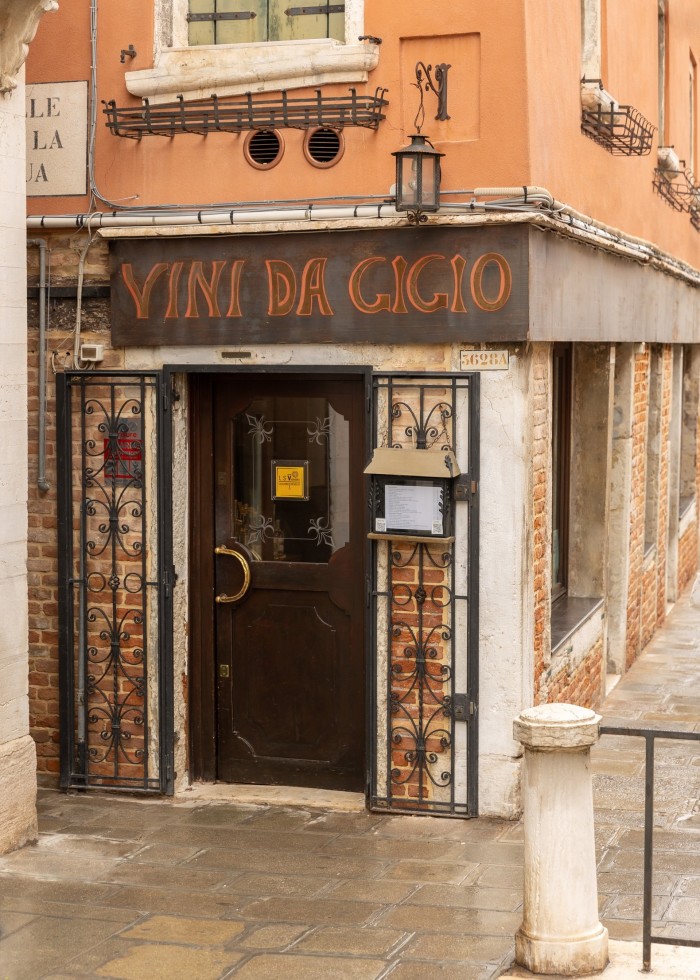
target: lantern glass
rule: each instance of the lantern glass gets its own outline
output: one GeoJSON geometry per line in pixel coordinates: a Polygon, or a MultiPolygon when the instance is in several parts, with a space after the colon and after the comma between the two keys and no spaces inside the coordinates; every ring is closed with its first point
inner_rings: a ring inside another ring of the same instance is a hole
{"type": "Polygon", "coordinates": [[[400,211],[433,212],[439,210],[440,178],[440,160],[441,154],[433,149],[422,135],[412,135],[411,144],[403,150],[393,153],[397,161],[396,188],[396,209],[400,211]]]}

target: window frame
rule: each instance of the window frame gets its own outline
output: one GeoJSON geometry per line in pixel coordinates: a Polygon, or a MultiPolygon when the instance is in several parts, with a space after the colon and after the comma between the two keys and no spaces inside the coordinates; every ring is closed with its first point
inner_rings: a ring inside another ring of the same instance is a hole
{"type": "Polygon", "coordinates": [[[345,42],[330,38],[233,44],[189,45],[187,16],[190,0],[155,0],[154,45],[153,68],[125,72],[126,89],[134,96],[148,98],[155,104],[174,100],[181,94],[186,100],[207,98],[214,92],[221,97],[318,86],[331,83],[364,83],[379,61],[379,44],[372,39],[360,41],[359,37],[364,35],[364,18],[365,0],[345,0],[345,42]]]}
{"type": "Polygon", "coordinates": [[[551,602],[555,603],[567,595],[568,586],[569,534],[569,520],[571,473],[573,380],[573,352],[571,344],[554,344],[552,352],[551,398],[552,422],[552,500],[551,523],[552,528],[551,543],[551,602]],[[558,533],[558,575],[555,582],[555,529],[558,533]]]}

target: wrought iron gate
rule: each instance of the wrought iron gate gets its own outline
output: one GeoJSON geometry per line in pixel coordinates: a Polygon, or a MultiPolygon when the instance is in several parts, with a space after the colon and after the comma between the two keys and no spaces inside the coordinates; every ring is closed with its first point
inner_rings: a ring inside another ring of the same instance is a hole
{"type": "Polygon", "coordinates": [[[372,591],[375,665],[372,703],[376,705],[372,807],[407,812],[430,812],[456,816],[475,816],[478,811],[478,541],[479,375],[420,376],[405,374],[377,375],[373,381],[373,446],[455,451],[461,471],[454,493],[454,540],[445,544],[375,541],[372,591]]]}
{"type": "Polygon", "coordinates": [[[59,531],[59,651],[61,722],[61,787],[107,787],[135,791],[172,792],[173,774],[171,562],[169,469],[171,457],[168,395],[159,372],[70,372],[57,376],[57,439],[59,531]]]}

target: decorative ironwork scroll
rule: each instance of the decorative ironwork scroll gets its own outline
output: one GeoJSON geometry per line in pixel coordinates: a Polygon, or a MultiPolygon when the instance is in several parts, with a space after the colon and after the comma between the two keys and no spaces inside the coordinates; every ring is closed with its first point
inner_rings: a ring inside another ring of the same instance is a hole
{"type": "MultiPolygon", "coordinates": [[[[373,806],[400,811],[431,812],[467,817],[477,813],[478,599],[478,506],[476,492],[471,491],[454,502],[454,541],[429,543],[400,540],[374,542],[373,616],[377,679],[376,753],[372,797],[373,806]]],[[[478,375],[449,375],[422,377],[403,375],[378,375],[374,381],[374,445],[437,451],[453,450],[457,454],[464,478],[463,486],[476,487],[478,479],[478,375]]]]}
{"type": "Polygon", "coordinates": [[[63,426],[59,447],[61,602],[62,786],[110,787],[149,791],[168,791],[171,781],[172,723],[168,724],[170,678],[168,629],[171,568],[164,560],[167,549],[163,512],[164,498],[159,477],[163,460],[162,394],[158,375],[107,375],[77,372],[59,377],[59,424],[63,426]]]}

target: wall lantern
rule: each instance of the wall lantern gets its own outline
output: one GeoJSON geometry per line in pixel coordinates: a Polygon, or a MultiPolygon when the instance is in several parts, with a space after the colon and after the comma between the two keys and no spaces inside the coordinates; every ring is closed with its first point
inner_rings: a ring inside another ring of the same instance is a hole
{"type": "Polygon", "coordinates": [[[451,66],[446,64],[436,65],[434,82],[432,76],[432,66],[419,61],[416,65],[416,82],[412,83],[419,89],[420,102],[414,123],[416,131],[411,137],[410,145],[392,154],[396,159],[396,193],[395,206],[397,211],[407,212],[409,222],[415,224],[427,222],[427,213],[438,212],[440,205],[440,185],[441,175],[440,160],[444,155],[435,149],[426,136],[420,133],[425,115],[423,100],[424,91],[431,91],[438,97],[438,112],[435,119],[445,120],[450,118],[447,112],[447,72],[451,66]]]}

